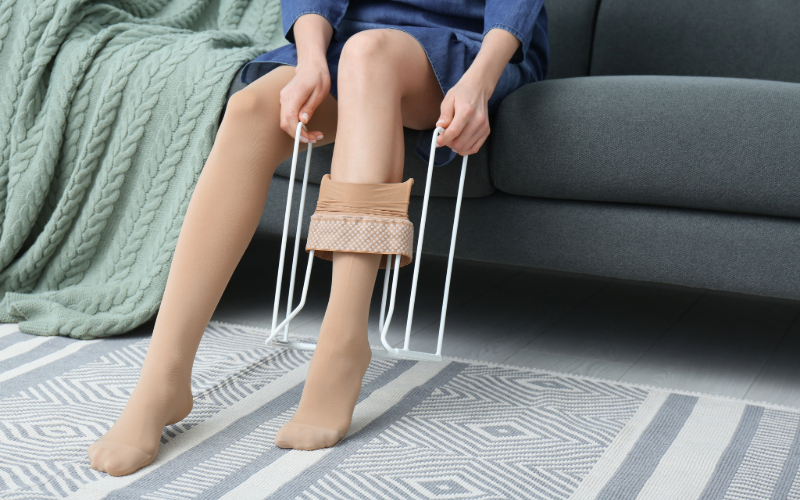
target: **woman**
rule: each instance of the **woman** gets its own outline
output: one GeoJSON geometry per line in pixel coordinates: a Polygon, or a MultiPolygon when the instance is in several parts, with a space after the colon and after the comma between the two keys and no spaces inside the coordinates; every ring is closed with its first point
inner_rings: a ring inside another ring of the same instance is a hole
{"type": "Polygon", "coordinates": [[[323,145],[336,141],[330,175],[323,178],[318,205],[310,226],[308,247],[334,262],[331,295],[297,412],[274,438],[279,447],[309,450],[333,446],[347,433],[371,354],[367,338],[367,316],[374,283],[385,254],[400,253],[369,241],[352,244],[356,233],[370,237],[375,231],[408,251],[402,265],[410,262],[409,233],[391,233],[392,228],[408,228],[407,211],[411,181],[401,184],[404,161],[403,127],[425,131],[415,152],[426,160],[433,129],[439,125],[447,130],[437,138],[436,165],[477,152],[490,133],[488,116],[494,113],[503,97],[520,86],[543,78],[547,67],[547,17],[541,0],[460,0],[438,1],[293,0],[282,3],[284,36],[290,43],[252,60],[242,71],[242,81],[251,84],[231,97],[215,141],[187,209],[151,341],[138,383],[116,424],[88,450],[92,467],[116,476],[129,474],[154,461],[164,426],[183,420],[192,409],[191,368],[201,337],[234,270],[257,228],[275,168],[291,155],[298,121],[307,125],[299,140],[323,145]],[[339,220],[368,224],[355,233],[337,233],[333,222],[339,220]]]}

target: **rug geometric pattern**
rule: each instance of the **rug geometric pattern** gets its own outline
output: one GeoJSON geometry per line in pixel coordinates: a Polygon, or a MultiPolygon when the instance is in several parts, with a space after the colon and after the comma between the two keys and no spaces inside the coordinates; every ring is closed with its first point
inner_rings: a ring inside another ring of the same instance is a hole
{"type": "Polygon", "coordinates": [[[264,345],[265,332],[256,328],[211,322],[198,349],[192,380],[194,407],[187,419],[165,429],[157,461],[132,475],[115,478],[91,469],[85,449],[114,423],[136,383],[149,342],[147,335],[83,341],[62,337],[36,337],[13,330],[13,325],[0,325],[0,499],[254,499],[269,498],[337,499],[501,499],[800,499],[800,410],[534,370],[447,358],[439,363],[374,358],[366,374],[348,437],[333,448],[308,452],[276,448],[273,435],[295,413],[312,353],[264,345]]]}
{"type": "Polygon", "coordinates": [[[498,367],[470,366],[448,383],[433,391],[427,399],[308,489],[303,498],[373,498],[374,494],[391,499],[393,491],[425,498],[568,498],[627,421],[633,416],[646,395],[644,390],[575,379],[567,379],[545,374],[534,374],[498,367]],[[406,464],[414,464],[414,472],[405,468],[406,464]]]}

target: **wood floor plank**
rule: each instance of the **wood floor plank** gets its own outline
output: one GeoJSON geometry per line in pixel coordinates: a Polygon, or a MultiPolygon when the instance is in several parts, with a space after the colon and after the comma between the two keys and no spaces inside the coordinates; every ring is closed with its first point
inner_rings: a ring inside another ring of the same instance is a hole
{"type": "Polygon", "coordinates": [[[541,335],[522,348],[548,353],[632,364],[670,328],[702,294],[702,290],[682,287],[614,280],[575,310],[554,324],[541,335]]]}
{"type": "MultiPolygon", "coordinates": [[[[590,278],[583,276],[528,271],[520,273],[486,293],[464,303],[461,307],[449,307],[442,351],[444,355],[499,363],[504,361],[562,317],[599,290],[608,280],[601,278],[590,278]]],[[[435,353],[439,330],[439,319],[437,315],[437,320],[411,337],[411,349],[435,353]]],[[[435,313],[440,314],[437,306],[435,313]]]]}
{"type": "Polygon", "coordinates": [[[764,367],[744,397],[751,400],[796,407],[800,407],[800,317],[798,317],[769,359],[764,367]]]}
{"type": "Polygon", "coordinates": [[[550,353],[532,350],[520,350],[502,363],[508,365],[526,367],[592,377],[609,380],[618,380],[630,367],[630,363],[614,362],[593,358],[550,353]]]}
{"type": "Polygon", "coordinates": [[[639,383],[675,389],[717,394],[740,398],[744,396],[796,316],[800,306],[797,302],[721,292],[708,292],[648,351],[642,356],[620,380],[626,382],[639,383]]]}
{"type": "MultiPolygon", "coordinates": [[[[448,311],[456,311],[463,305],[484,296],[499,287],[521,271],[516,267],[456,260],[454,264],[451,279],[448,311]]],[[[442,257],[425,256],[421,264],[412,327],[412,335],[434,324],[438,325],[441,311],[446,273],[446,259],[442,257]]],[[[397,291],[397,301],[387,337],[389,343],[393,346],[402,345],[405,334],[413,272],[413,266],[401,268],[397,291]]],[[[369,332],[371,341],[376,340],[375,345],[380,345],[379,320],[383,279],[383,271],[380,270],[372,302],[369,323],[369,332]]]]}

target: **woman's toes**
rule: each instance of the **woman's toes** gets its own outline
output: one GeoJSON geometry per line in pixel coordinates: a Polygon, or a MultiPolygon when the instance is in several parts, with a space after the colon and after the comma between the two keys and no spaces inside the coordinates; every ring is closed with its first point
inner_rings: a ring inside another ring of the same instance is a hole
{"type": "Polygon", "coordinates": [[[145,466],[153,461],[154,455],[145,452],[137,448],[119,443],[107,442],[99,441],[90,446],[90,450],[91,464],[94,469],[116,476],[128,475],[145,466]]]}
{"type": "Polygon", "coordinates": [[[88,447],[88,455],[90,459],[90,464],[92,468],[101,472],[107,472],[103,466],[104,460],[104,454],[108,451],[104,448],[99,448],[97,441],[88,447]]]}
{"type": "Polygon", "coordinates": [[[333,446],[341,440],[343,436],[336,430],[310,425],[289,422],[282,427],[275,436],[275,442],[277,446],[281,448],[303,450],[314,450],[333,446]]]}

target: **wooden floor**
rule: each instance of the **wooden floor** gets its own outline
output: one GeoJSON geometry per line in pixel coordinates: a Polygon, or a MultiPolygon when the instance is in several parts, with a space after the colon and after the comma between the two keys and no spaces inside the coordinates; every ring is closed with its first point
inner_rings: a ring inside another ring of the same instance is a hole
{"type": "MultiPolygon", "coordinates": [[[[785,300],[651,283],[636,282],[457,260],[454,266],[443,355],[523,366],[623,381],[800,407],[800,301],[785,300]]],[[[212,319],[266,328],[270,326],[279,249],[278,239],[254,238],[233,276],[212,319]]],[[[426,256],[422,262],[411,349],[435,352],[446,264],[446,259],[426,256]]],[[[330,282],[330,263],[316,259],[306,309],[291,323],[293,335],[317,336],[326,306],[330,282]]],[[[402,343],[412,271],[410,267],[402,270],[398,291],[399,301],[390,333],[392,345],[402,343]]],[[[377,324],[380,290],[376,288],[370,320],[370,343],[380,345],[377,324]]],[[[305,252],[298,268],[305,271],[305,252]]]]}

